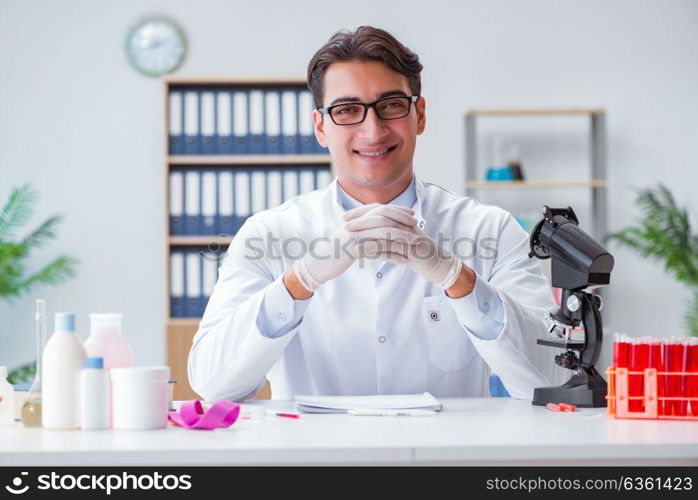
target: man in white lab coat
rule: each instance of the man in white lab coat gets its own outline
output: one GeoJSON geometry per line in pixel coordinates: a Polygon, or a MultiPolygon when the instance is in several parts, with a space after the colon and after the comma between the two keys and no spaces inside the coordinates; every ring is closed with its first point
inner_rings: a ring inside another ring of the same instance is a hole
{"type": "Polygon", "coordinates": [[[337,178],[326,188],[297,196],[278,207],[254,214],[236,235],[221,266],[218,280],[190,350],[188,370],[191,387],[208,401],[223,398],[243,400],[254,396],[269,378],[274,398],[292,399],[294,394],[328,395],[414,394],[427,391],[438,397],[487,396],[489,370],[497,373],[513,397],[531,398],[535,387],[560,383],[560,371],[553,363],[553,350],[536,345],[536,338],[546,335],[544,313],[555,304],[549,283],[541,271],[539,261],[527,258],[528,236],[508,212],[455,194],[413,176],[413,158],[417,137],[426,128],[425,100],[421,93],[419,58],[388,33],[370,26],[334,35],[310,60],[307,77],[317,108],[312,114],[316,139],[330,151],[337,178]]]}

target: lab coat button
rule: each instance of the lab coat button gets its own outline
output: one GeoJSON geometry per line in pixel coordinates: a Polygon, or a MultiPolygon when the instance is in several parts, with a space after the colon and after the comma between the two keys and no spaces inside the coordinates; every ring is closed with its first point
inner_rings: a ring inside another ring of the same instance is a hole
{"type": "Polygon", "coordinates": [[[424,227],[424,220],[420,220],[418,223],[418,227],[421,229],[425,228],[424,227]]]}
{"type": "Polygon", "coordinates": [[[434,321],[439,321],[440,319],[439,313],[436,311],[431,311],[429,314],[431,320],[434,321]]]}
{"type": "Polygon", "coordinates": [[[384,336],[380,336],[378,340],[380,341],[378,342],[384,343],[386,341],[386,337],[384,336]]]}
{"type": "Polygon", "coordinates": [[[488,312],[490,307],[488,303],[484,303],[482,306],[482,311],[486,313],[487,312],[488,312]]]}
{"type": "Polygon", "coordinates": [[[383,275],[382,272],[378,271],[380,272],[377,272],[376,277],[379,279],[381,279],[383,275]]]}

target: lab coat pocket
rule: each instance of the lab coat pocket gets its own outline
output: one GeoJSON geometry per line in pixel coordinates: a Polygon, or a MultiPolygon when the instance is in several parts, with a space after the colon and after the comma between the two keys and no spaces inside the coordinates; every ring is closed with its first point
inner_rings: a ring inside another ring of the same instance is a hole
{"type": "Polygon", "coordinates": [[[429,350],[429,359],[432,365],[444,372],[454,372],[464,368],[474,353],[474,348],[464,329],[460,324],[455,313],[443,294],[422,298],[422,313],[429,350]]]}

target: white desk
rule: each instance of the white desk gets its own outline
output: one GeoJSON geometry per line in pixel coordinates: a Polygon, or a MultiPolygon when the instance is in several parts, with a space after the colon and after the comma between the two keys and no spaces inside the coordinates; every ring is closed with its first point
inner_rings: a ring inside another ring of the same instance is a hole
{"type": "MultiPolygon", "coordinates": [[[[212,431],[193,431],[172,426],[158,431],[54,431],[24,428],[19,422],[10,427],[0,427],[0,466],[111,465],[194,465],[375,464],[560,465],[698,465],[698,421],[650,421],[615,420],[605,417],[605,409],[582,409],[572,413],[556,413],[541,407],[534,407],[527,401],[499,398],[443,399],[444,411],[436,417],[356,417],[343,414],[304,414],[297,420],[270,416],[263,422],[239,420],[229,428],[212,431]]],[[[294,403],[281,401],[254,402],[278,409],[292,410],[294,403]]]]}

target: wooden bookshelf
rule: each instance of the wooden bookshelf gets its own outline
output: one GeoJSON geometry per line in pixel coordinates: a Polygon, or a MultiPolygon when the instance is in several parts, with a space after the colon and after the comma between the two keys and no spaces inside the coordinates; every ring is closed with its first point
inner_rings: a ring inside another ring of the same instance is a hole
{"type": "MultiPolygon", "coordinates": [[[[162,78],[163,112],[164,201],[163,222],[165,228],[164,251],[165,278],[164,291],[166,349],[167,362],[171,369],[173,379],[177,380],[174,391],[174,399],[199,399],[199,395],[192,390],[188,382],[187,364],[193,338],[199,326],[200,318],[170,318],[170,252],[179,248],[199,247],[203,250],[224,249],[232,243],[233,235],[187,236],[171,235],[169,227],[169,179],[171,170],[183,168],[220,171],[224,169],[272,167],[277,170],[296,166],[313,167],[329,167],[331,177],[334,173],[329,154],[286,154],[252,155],[211,154],[171,155],[169,148],[169,93],[174,88],[219,90],[239,87],[248,88],[252,87],[257,88],[288,86],[306,89],[305,77],[298,76],[221,76],[217,75],[203,76],[170,75],[162,78]]],[[[267,399],[272,396],[268,382],[255,398],[260,399],[267,399]]]]}
{"type": "Polygon", "coordinates": [[[465,195],[475,196],[478,190],[514,190],[586,188],[591,189],[592,234],[599,242],[606,236],[607,212],[606,190],[607,186],[606,165],[606,115],[604,108],[566,107],[564,108],[472,108],[465,113],[465,195]],[[542,180],[507,181],[480,181],[485,173],[478,173],[477,158],[477,125],[479,120],[500,117],[519,117],[523,119],[527,117],[559,117],[562,116],[578,116],[589,120],[590,150],[589,154],[590,174],[588,179],[546,181],[542,180]]]}
{"type": "Polygon", "coordinates": [[[300,165],[318,165],[325,166],[330,163],[330,155],[173,155],[168,157],[168,163],[171,165],[205,165],[210,166],[223,165],[227,166],[234,165],[269,165],[282,166],[286,165],[291,166],[300,165]]]}
{"type": "Polygon", "coordinates": [[[207,246],[215,245],[223,247],[229,246],[233,238],[231,237],[203,236],[169,236],[169,246],[207,246]]]}

